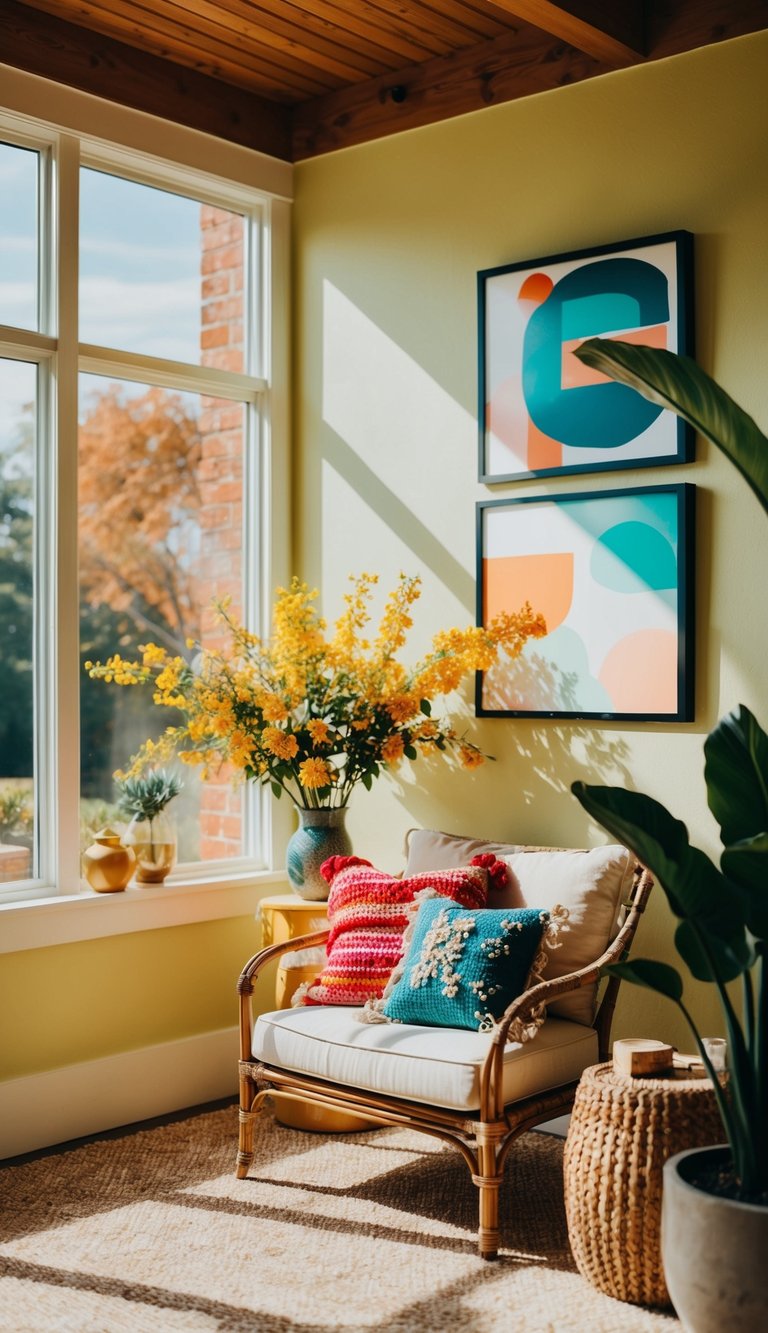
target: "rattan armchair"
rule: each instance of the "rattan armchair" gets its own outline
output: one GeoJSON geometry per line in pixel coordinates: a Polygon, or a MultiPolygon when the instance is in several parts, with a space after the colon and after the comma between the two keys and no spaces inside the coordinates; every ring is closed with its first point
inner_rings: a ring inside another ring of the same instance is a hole
{"type": "MultiPolygon", "coordinates": [[[[515,1000],[491,1034],[463,1034],[479,1044],[474,1085],[461,1107],[427,1103],[421,1096],[415,1100],[410,1080],[404,1079],[402,1088],[382,1085],[376,1074],[377,1064],[392,1066],[392,1049],[398,1042],[421,1041],[416,1051],[422,1066],[432,1060],[431,1081],[440,1071],[433,1056],[446,1032],[453,1047],[461,1034],[454,1029],[410,1029],[406,1024],[382,1029],[359,1024],[360,1036],[352,1035],[352,1045],[379,1040],[379,1050],[365,1051],[371,1073],[353,1084],[318,1075],[318,1067],[333,1070],[335,1049],[334,1023],[339,1026],[339,1049],[349,1050],[350,1014],[341,1006],[322,1016],[323,1031],[318,1038],[323,1064],[308,1062],[301,1053],[301,1039],[290,1058],[270,1048],[269,1039],[254,1042],[252,1003],[254,980],[262,969],[284,952],[323,944],[330,932],[323,930],[263,949],[247,962],[237,983],[240,1000],[240,1098],[237,1176],[245,1179],[254,1157],[254,1121],[268,1096],[356,1117],[369,1125],[406,1127],[444,1140],[459,1150],[479,1191],[479,1253],[485,1259],[495,1259],[499,1245],[499,1193],[508,1152],[520,1133],[571,1110],[582,1069],[608,1057],[611,1024],[620,982],[611,976],[607,981],[591,1028],[548,1016],[534,1040],[521,1047],[508,1039],[515,1019],[527,1020],[538,1006],[597,981],[602,967],[627,956],[653,883],[647,871],[636,864],[624,921],[609,947],[590,966],[556,979],[540,982],[515,1000]],[[524,1095],[510,1099],[510,1067],[534,1047],[546,1054],[545,1069],[528,1075],[524,1095]]],[[[290,1012],[292,1025],[318,1023],[318,1009],[304,1008],[261,1017],[276,1021],[290,1012]]]]}

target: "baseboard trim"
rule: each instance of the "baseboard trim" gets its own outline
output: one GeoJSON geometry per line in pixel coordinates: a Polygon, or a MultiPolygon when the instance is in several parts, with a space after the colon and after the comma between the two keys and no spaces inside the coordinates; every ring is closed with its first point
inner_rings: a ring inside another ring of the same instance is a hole
{"type": "Polygon", "coordinates": [[[235,1026],[9,1080],[0,1083],[0,1158],[11,1157],[237,1094],[238,1033],[235,1026]]]}

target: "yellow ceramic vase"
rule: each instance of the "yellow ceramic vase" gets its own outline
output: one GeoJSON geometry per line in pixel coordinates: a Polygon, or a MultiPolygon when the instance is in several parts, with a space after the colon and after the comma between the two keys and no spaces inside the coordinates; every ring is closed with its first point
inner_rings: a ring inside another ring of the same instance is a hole
{"type": "Polygon", "coordinates": [[[120,834],[110,827],[106,827],[95,834],[93,843],[83,854],[83,867],[86,880],[94,891],[102,893],[120,892],[125,889],[136,867],[136,858],[132,850],[122,844],[120,834]]]}

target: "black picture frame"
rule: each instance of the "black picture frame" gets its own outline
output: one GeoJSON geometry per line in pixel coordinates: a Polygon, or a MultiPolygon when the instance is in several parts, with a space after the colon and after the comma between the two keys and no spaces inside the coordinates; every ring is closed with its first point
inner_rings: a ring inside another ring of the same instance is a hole
{"type": "Polygon", "coordinates": [[[590,371],[571,353],[579,343],[593,336],[613,337],[660,346],[692,357],[694,353],[693,235],[680,230],[485,269],[477,273],[478,335],[478,469],[480,483],[491,484],[536,478],[691,462],[694,456],[694,431],[685,421],[648,402],[634,390],[590,371]]]}
{"type": "Polygon", "coordinates": [[[684,483],[564,494],[534,495],[480,501],[477,505],[477,623],[483,626],[500,611],[517,612],[526,600],[547,619],[547,635],[528,641],[518,659],[502,659],[490,672],[477,674],[475,711],[479,717],[535,717],[677,723],[694,721],[694,629],[695,485],[684,483]]]}

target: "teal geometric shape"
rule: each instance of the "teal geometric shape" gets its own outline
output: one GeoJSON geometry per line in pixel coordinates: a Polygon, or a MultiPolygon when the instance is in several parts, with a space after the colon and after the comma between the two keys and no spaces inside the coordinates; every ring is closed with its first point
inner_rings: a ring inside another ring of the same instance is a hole
{"type": "Polygon", "coordinates": [[[564,624],[533,645],[526,645],[523,655],[524,660],[529,654],[540,662],[538,672],[531,682],[531,693],[542,709],[550,708],[563,711],[610,712],[614,703],[602,684],[591,674],[586,645],[580,633],[564,624]]]}
{"type": "Polygon", "coordinates": [[[636,316],[628,322],[635,327],[666,322],[669,318],[669,286],[667,276],[654,264],[624,256],[593,261],[564,274],[555,284],[548,297],[531,313],[523,337],[521,374],[523,394],[531,421],[548,437],[574,448],[615,449],[640,436],[659,416],[663,408],[649,402],[629,386],[608,382],[565,388],[562,382],[562,344],[566,329],[568,340],[605,333],[622,326],[632,309],[636,316]]]}
{"type": "Polygon", "coordinates": [[[566,341],[583,337],[585,329],[616,330],[636,328],[643,321],[639,302],[632,296],[618,291],[582,296],[564,302],[562,309],[562,339],[566,341]]]}
{"type": "Polygon", "coordinates": [[[669,541],[655,528],[646,523],[631,521],[617,524],[604,532],[596,543],[591,557],[591,573],[595,583],[621,593],[632,594],[648,589],[659,590],[676,589],[678,576],[675,552],[669,541]]]}

